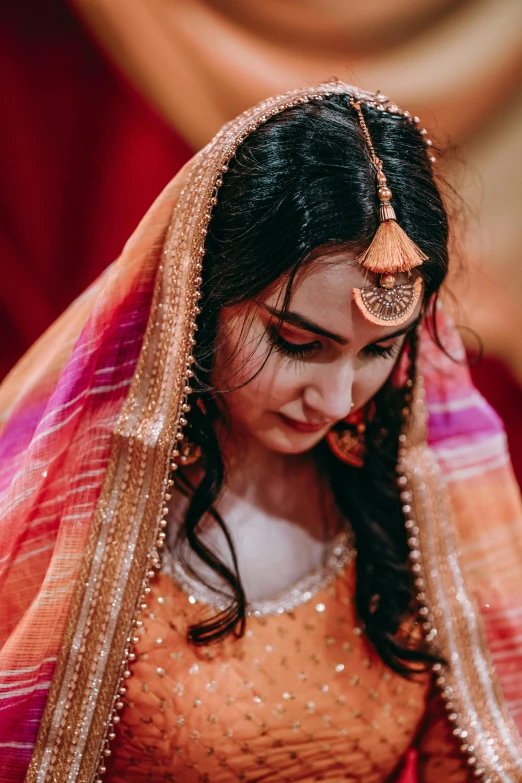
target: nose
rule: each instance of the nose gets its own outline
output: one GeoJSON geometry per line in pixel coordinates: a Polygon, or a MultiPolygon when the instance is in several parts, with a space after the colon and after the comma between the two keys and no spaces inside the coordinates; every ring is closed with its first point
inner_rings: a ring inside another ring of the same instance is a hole
{"type": "Polygon", "coordinates": [[[304,389],[303,396],[303,401],[306,408],[313,412],[315,416],[334,421],[342,420],[349,415],[351,408],[354,378],[354,370],[351,362],[344,361],[336,365],[316,365],[315,369],[317,373],[304,389]]]}

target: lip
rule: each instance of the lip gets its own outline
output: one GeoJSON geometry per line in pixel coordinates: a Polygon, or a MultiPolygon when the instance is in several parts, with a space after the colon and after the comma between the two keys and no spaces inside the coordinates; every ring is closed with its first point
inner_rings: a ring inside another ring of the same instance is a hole
{"type": "Polygon", "coordinates": [[[285,415],[286,414],[279,413],[279,415],[282,419],[286,425],[297,431],[304,433],[317,433],[321,431],[326,427],[326,423],[318,424],[314,424],[293,419],[285,415]]]}

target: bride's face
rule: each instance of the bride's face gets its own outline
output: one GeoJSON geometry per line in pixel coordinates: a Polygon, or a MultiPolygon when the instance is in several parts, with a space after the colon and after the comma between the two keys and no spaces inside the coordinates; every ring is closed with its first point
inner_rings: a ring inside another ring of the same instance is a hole
{"type": "Polygon", "coordinates": [[[407,333],[415,324],[419,314],[420,304],[407,323],[397,327],[374,326],[364,318],[353,301],[352,290],[366,284],[362,271],[346,253],[340,252],[325,259],[318,259],[299,272],[294,283],[290,304],[281,326],[278,318],[286,286],[286,279],[269,292],[257,308],[231,307],[223,311],[220,320],[213,383],[219,389],[232,389],[222,396],[230,413],[233,430],[253,438],[266,447],[280,453],[297,454],[307,451],[319,442],[334,424],[371,399],[391,374],[407,333]]]}

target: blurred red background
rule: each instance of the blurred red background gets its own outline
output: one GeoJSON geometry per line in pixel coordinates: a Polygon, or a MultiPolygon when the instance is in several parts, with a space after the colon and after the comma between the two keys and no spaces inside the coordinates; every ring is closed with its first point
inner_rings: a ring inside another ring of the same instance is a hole
{"type": "Polygon", "coordinates": [[[2,219],[0,282],[0,329],[2,336],[0,375],[4,375],[24,351],[66,307],[114,258],[154,198],[192,153],[188,146],[148,107],[131,86],[113,72],[65,3],[48,2],[45,14],[38,13],[36,4],[23,0],[4,9],[0,35],[0,69],[3,75],[3,120],[0,124],[0,179],[2,219]]]}

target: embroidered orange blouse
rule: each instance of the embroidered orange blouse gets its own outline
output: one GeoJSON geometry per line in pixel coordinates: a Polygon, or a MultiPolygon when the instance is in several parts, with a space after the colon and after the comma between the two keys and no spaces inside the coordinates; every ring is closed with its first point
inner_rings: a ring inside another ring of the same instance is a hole
{"type": "Polygon", "coordinates": [[[354,569],[349,550],[338,544],[327,566],[278,600],[252,607],[245,636],[239,640],[228,639],[206,648],[196,648],[186,641],[187,626],[210,610],[194,584],[167,555],[162,571],[153,583],[131,677],[127,680],[124,704],[104,779],[109,783],[179,782],[190,783],[278,782],[347,781],[354,783],[381,783],[397,779],[406,751],[415,742],[418,747],[418,776],[420,783],[462,783],[473,779],[454,738],[440,699],[431,693],[431,679],[427,674],[408,681],[385,667],[358,626],[353,605],[354,569]]]}

